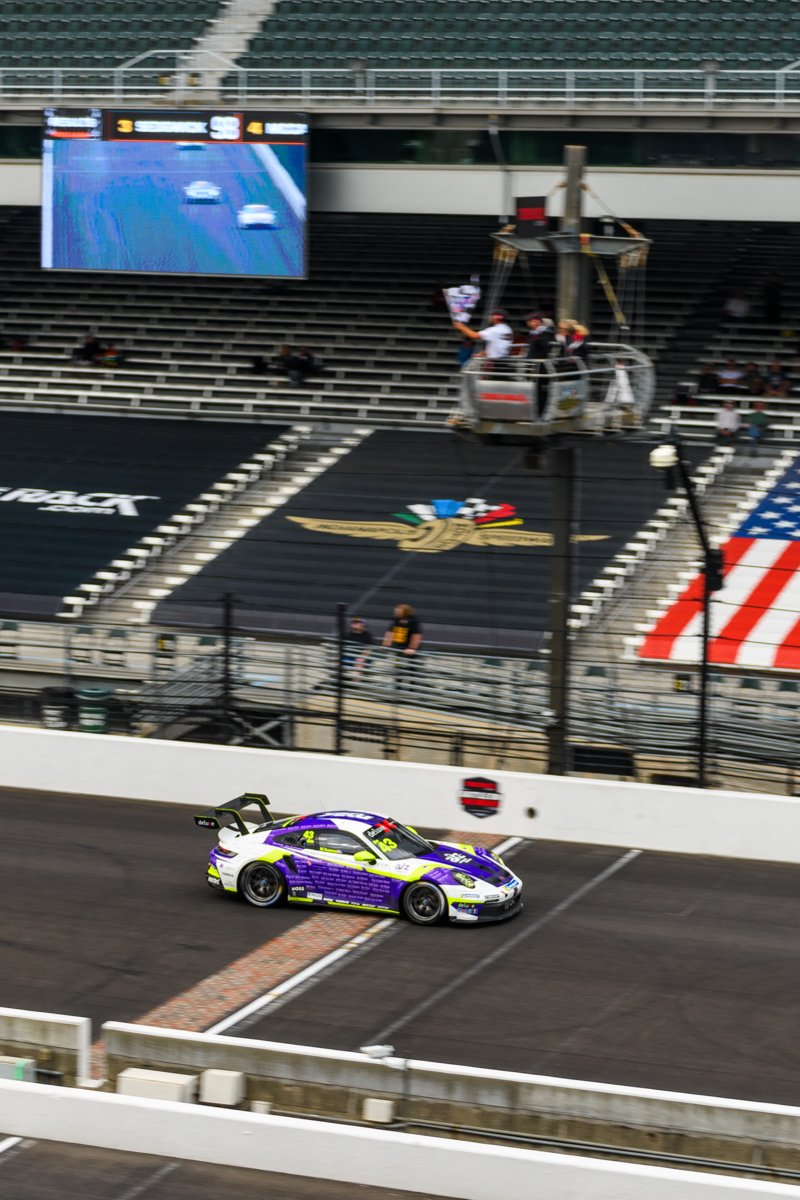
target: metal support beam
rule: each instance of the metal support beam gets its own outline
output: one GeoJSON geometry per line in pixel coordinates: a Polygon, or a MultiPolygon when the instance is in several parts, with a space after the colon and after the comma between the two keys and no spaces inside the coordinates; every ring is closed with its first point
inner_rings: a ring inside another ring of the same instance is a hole
{"type": "Polygon", "coordinates": [[[342,743],[343,737],[344,675],[345,669],[344,665],[346,641],[346,621],[347,605],[341,601],[337,606],[337,655],[336,678],[335,755],[341,755],[343,751],[342,743]]]}
{"type": "Polygon", "coordinates": [[[574,515],[575,475],[575,449],[570,446],[552,450],[553,486],[553,539],[550,598],[550,683],[549,702],[551,714],[548,736],[549,742],[548,773],[564,776],[569,768],[567,737],[568,731],[568,700],[569,654],[568,623],[572,569],[571,539],[574,515]]]}
{"type": "Polygon", "coordinates": [[[234,602],[234,595],[230,592],[226,592],[223,597],[223,621],[222,632],[223,636],[222,657],[221,702],[221,714],[224,733],[227,737],[233,733],[232,722],[232,644],[234,624],[233,612],[234,602]]]}
{"type": "MultiPolygon", "coordinates": [[[[583,268],[584,255],[579,250],[575,253],[559,254],[557,263],[558,279],[557,316],[558,321],[569,319],[582,321],[585,314],[582,310],[581,283],[585,272],[583,268]]],[[[582,180],[586,159],[586,147],[566,145],[564,149],[565,185],[564,212],[560,222],[561,233],[580,234],[582,210],[582,180]]]]}

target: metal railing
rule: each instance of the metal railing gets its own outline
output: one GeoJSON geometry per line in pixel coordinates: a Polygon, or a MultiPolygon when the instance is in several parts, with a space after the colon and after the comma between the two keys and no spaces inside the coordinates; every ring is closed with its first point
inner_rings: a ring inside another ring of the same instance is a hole
{"type": "Polygon", "coordinates": [[[562,110],[631,110],[724,111],[729,110],[794,111],[800,108],[800,72],[793,66],[777,70],[629,69],[480,69],[438,68],[413,69],[245,68],[217,57],[207,61],[189,50],[153,50],[135,60],[136,64],[102,68],[63,65],[4,68],[0,73],[0,101],[27,101],[40,104],[122,105],[162,100],[166,103],[264,103],[307,108],[334,103],[363,108],[421,105],[427,108],[469,107],[501,109],[528,108],[562,110]]]}
{"type": "MultiPolygon", "coordinates": [[[[338,703],[338,648],[334,639],[311,643],[233,638],[226,654],[222,637],[152,630],[5,621],[0,630],[0,720],[39,722],[62,703],[66,725],[79,728],[82,691],[106,687],[111,731],[293,750],[332,751],[338,741],[345,753],[411,760],[538,771],[546,770],[546,735],[549,719],[547,655],[463,654],[424,650],[415,661],[376,646],[366,656],[361,645],[346,643],[340,708],[338,703]],[[55,699],[44,687],[65,689],[75,699],[55,699]]],[[[673,672],[633,661],[603,659],[576,648],[571,674],[569,729],[573,771],[650,778],[660,773],[692,780],[697,733],[697,696],[691,691],[696,668],[681,666],[682,691],[674,690],[673,672]]],[[[709,774],[712,785],[794,792],[798,786],[797,747],[800,730],[800,691],[787,690],[786,681],[763,679],[746,691],[738,672],[711,676],[709,712],[709,774]]]]}

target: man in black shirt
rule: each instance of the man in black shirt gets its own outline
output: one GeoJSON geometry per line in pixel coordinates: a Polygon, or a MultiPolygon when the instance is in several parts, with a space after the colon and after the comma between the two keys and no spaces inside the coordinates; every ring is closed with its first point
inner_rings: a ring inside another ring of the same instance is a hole
{"type": "Polygon", "coordinates": [[[395,607],[393,620],[389,625],[383,639],[383,646],[392,649],[406,656],[413,657],[416,653],[422,640],[422,628],[414,613],[413,608],[407,604],[402,604],[395,607]]]}
{"type": "Polygon", "coordinates": [[[353,617],[350,622],[350,626],[346,636],[347,646],[344,659],[345,666],[354,669],[354,678],[359,679],[364,669],[368,665],[371,654],[371,648],[373,644],[373,637],[363,617],[353,617]]]}

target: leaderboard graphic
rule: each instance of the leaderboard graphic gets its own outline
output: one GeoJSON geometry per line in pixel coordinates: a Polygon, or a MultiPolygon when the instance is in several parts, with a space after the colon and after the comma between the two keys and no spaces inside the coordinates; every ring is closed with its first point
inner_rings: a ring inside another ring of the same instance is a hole
{"type": "Polygon", "coordinates": [[[306,274],[307,164],[308,122],[304,114],[277,112],[154,111],[46,108],[43,125],[42,268],[52,269],[301,278],[306,274]]]}

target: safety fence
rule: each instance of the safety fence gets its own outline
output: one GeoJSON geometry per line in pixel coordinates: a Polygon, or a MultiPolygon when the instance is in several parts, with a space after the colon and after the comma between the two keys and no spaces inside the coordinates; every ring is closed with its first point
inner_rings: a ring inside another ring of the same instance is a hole
{"type": "Polygon", "coordinates": [[[0,99],[55,104],[70,102],[117,105],[166,98],[179,103],[187,101],[246,103],[259,102],[308,108],[338,103],[359,107],[423,105],[511,109],[529,107],[573,110],[602,108],[648,110],[714,111],[741,110],[793,111],[800,107],[800,72],[795,70],[613,69],[475,69],[444,68],[406,69],[382,68],[242,68],[218,55],[203,57],[186,50],[154,50],[127,64],[102,69],[56,64],[50,67],[5,68],[0,74],[0,99]]]}
{"type": "MultiPolygon", "coordinates": [[[[123,733],[264,748],[342,753],[374,758],[535,771],[546,770],[548,728],[551,719],[547,652],[462,654],[428,649],[412,659],[378,647],[344,643],[341,661],[338,641],[269,641],[160,631],[5,621],[0,632],[0,719],[60,729],[123,733]]],[[[572,772],[661,783],[694,783],[698,730],[697,668],[665,668],[581,648],[574,656],[571,671],[569,725],[572,772]]],[[[797,787],[797,741],[800,730],[800,684],[791,679],[769,679],[713,670],[710,682],[707,754],[712,785],[795,794],[797,787]]]]}

